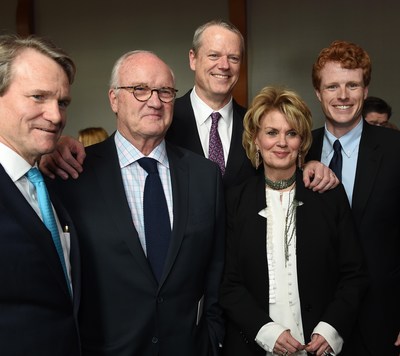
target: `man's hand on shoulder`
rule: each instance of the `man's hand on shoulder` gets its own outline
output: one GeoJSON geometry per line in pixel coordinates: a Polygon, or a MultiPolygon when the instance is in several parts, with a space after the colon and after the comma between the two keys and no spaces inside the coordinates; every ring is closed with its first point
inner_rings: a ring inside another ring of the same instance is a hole
{"type": "Polygon", "coordinates": [[[310,161],[305,164],[303,171],[303,180],[306,187],[314,191],[322,193],[337,186],[340,183],[339,180],[330,168],[318,161],[310,161]]]}
{"type": "Polygon", "coordinates": [[[83,170],[82,164],[86,156],[84,147],[82,143],[70,136],[62,136],[59,140],[55,149],[54,152],[42,156],[39,165],[40,170],[47,176],[53,179],[58,176],[65,180],[71,177],[76,179],[83,170]]]}

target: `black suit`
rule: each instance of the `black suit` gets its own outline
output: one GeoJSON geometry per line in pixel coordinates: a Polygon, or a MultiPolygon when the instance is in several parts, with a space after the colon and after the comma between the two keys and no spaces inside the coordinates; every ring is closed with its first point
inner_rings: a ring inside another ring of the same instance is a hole
{"type": "Polygon", "coordinates": [[[221,177],[217,165],[189,151],[167,144],[167,153],[170,166],[173,200],[174,219],[170,246],[163,275],[159,285],[153,274],[139,240],[126,197],[113,135],[106,141],[88,148],[83,171],[78,180],[58,181],[58,188],[66,205],[70,208],[80,236],[82,259],[82,294],[80,322],[83,350],[83,355],[108,356],[205,356],[215,352],[222,341],[224,332],[220,308],[217,303],[218,291],[223,268],[224,248],[224,212],[221,177]],[[199,302],[204,294],[204,312],[199,312],[202,317],[196,326],[199,302]]]}
{"type": "Polygon", "coordinates": [[[61,223],[70,227],[71,246],[70,257],[72,269],[72,278],[74,293],[73,302],[71,299],[61,264],[50,233],[43,223],[1,165],[0,166],[0,304],[0,355],[15,356],[35,355],[40,356],[80,356],[80,348],[77,321],[78,302],[80,297],[80,264],[78,245],[74,228],[66,212],[57,202],[56,197],[50,196],[61,223]]]}
{"type": "MultiPolygon", "coordinates": [[[[363,345],[355,344],[355,350],[361,350],[364,346],[371,355],[397,356],[400,352],[393,345],[400,330],[400,221],[399,214],[400,192],[400,133],[394,130],[368,125],[365,120],[360,142],[352,203],[352,211],[366,258],[371,283],[360,318],[360,325],[363,345]]],[[[324,128],[313,131],[313,144],[307,159],[320,160],[324,134],[324,128]]]]}
{"type": "MultiPolygon", "coordinates": [[[[226,170],[223,178],[224,186],[227,187],[240,183],[250,176],[254,175],[255,171],[250,161],[247,157],[244,149],[242,145],[243,123],[243,118],[247,110],[239,105],[233,100],[233,125],[231,141],[228,158],[226,161],[226,170]]],[[[174,108],[174,115],[172,123],[165,138],[170,142],[204,156],[204,152],[202,147],[190,98],[191,90],[175,101],[174,108]]]]}
{"type": "MultiPolygon", "coordinates": [[[[367,281],[350,209],[342,185],[321,195],[305,188],[302,178],[302,172],[297,172],[295,200],[304,203],[297,208],[296,233],[297,275],[304,335],[307,343],[315,326],[321,321],[325,321],[334,327],[346,341],[355,323],[362,296],[365,292],[367,281]]],[[[266,244],[266,230],[267,220],[257,213],[266,207],[264,177],[261,173],[251,178],[242,185],[227,192],[227,247],[226,264],[222,286],[220,302],[224,309],[228,318],[224,354],[230,356],[265,355],[266,351],[256,344],[255,337],[262,326],[272,321],[269,315],[269,286],[266,244]]]]}
{"type": "MultiPolygon", "coordinates": [[[[359,306],[367,284],[367,279],[364,272],[362,258],[348,202],[342,186],[322,194],[317,193],[305,188],[302,178],[302,172],[297,172],[295,200],[304,203],[297,208],[296,233],[297,275],[304,335],[307,343],[315,326],[321,321],[325,321],[334,327],[346,341],[355,323],[359,306]]],[[[271,321],[269,314],[269,286],[266,244],[266,230],[267,220],[257,213],[266,207],[264,176],[261,171],[258,175],[249,179],[242,185],[227,192],[227,247],[226,264],[221,291],[221,303],[228,318],[224,354],[230,356],[265,355],[265,351],[253,341],[261,327],[271,321]]]]}

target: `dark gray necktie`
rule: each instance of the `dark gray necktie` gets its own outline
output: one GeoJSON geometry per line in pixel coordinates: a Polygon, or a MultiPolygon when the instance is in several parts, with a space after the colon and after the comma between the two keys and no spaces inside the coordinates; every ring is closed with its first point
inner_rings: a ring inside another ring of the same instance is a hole
{"type": "Polygon", "coordinates": [[[139,165],[148,173],[145,183],[143,203],[144,213],[144,222],[147,258],[150,263],[154,274],[158,281],[161,279],[168,250],[171,234],[171,227],[167,203],[157,167],[157,160],[146,157],[138,160],[139,165]]]}
{"type": "Polygon", "coordinates": [[[333,145],[334,150],[334,154],[329,165],[329,167],[336,175],[339,180],[342,181],[342,155],[341,151],[342,147],[339,140],[336,140],[333,145]]]}

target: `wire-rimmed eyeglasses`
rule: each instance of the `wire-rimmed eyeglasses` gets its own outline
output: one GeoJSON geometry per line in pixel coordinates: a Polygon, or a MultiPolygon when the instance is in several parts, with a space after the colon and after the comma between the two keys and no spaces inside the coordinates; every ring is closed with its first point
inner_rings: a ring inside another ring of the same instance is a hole
{"type": "Polygon", "coordinates": [[[157,92],[158,97],[160,101],[164,103],[168,103],[174,100],[175,97],[178,90],[170,87],[152,88],[142,85],[138,85],[134,86],[123,86],[115,87],[115,89],[124,89],[131,93],[137,100],[141,102],[145,102],[151,98],[153,92],[157,92]]]}

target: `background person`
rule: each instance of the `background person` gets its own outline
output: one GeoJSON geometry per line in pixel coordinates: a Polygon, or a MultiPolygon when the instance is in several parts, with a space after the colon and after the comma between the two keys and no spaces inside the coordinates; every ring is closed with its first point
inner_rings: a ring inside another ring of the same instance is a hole
{"type": "Polygon", "coordinates": [[[109,136],[107,132],[104,128],[100,127],[89,127],[79,131],[78,136],[78,141],[82,143],[84,147],[85,147],[104,141],[109,136]]]}
{"type": "Polygon", "coordinates": [[[361,299],[367,284],[366,276],[362,269],[362,254],[358,243],[349,205],[342,185],[321,195],[305,188],[301,173],[296,167],[297,162],[300,166],[311,144],[311,113],[303,101],[292,91],[266,86],[254,99],[244,119],[244,129],[243,144],[254,167],[259,167],[258,174],[227,192],[227,244],[226,263],[221,290],[220,302],[227,316],[227,327],[224,354],[229,356],[264,355],[304,355],[308,352],[317,355],[340,352],[355,323],[361,299]]]}
{"type": "Polygon", "coordinates": [[[392,114],[392,110],[389,104],[381,98],[369,96],[364,100],[362,112],[363,117],[368,123],[372,125],[383,126],[387,126],[387,125],[392,114]]]}

